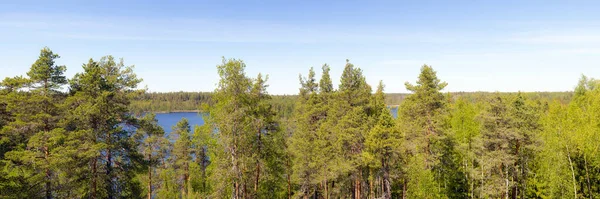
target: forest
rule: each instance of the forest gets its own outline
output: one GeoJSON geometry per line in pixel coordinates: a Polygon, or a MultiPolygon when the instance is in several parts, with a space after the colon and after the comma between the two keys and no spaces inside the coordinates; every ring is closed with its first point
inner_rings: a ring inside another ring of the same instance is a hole
{"type": "Polygon", "coordinates": [[[178,92],[172,93],[151,93],[137,87],[143,80],[135,74],[133,67],[112,56],[90,59],[82,65],[83,70],[69,78],[65,76],[66,66],[55,64],[60,56],[48,48],[43,48],[27,73],[20,76],[5,78],[0,84],[0,198],[228,198],[241,199],[264,198],[301,198],[308,199],[351,198],[359,199],[398,198],[600,198],[600,81],[584,76],[573,82],[573,92],[493,93],[451,93],[443,91],[448,84],[439,78],[432,66],[422,65],[416,82],[388,86],[405,87],[410,94],[385,94],[385,84],[369,85],[361,69],[347,60],[338,87],[334,88],[328,64],[316,69],[307,67],[307,73],[299,76],[298,94],[289,96],[269,95],[266,75],[246,75],[246,63],[238,59],[224,59],[216,66],[220,79],[214,91],[203,93],[178,92]],[[186,119],[179,120],[168,137],[158,124],[154,112],[198,109],[203,114],[206,125],[192,127],[186,119]],[[389,110],[390,105],[398,105],[398,118],[393,117],[389,110]]]}
{"type": "MultiPolygon", "coordinates": [[[[132,112],[139,113],[151,112],[156,113],[185,112],[199,112],[199,107],[203,104],[210,104],[212,92],[186,92],[181,91],[177,92],[145,92],[131,100],[130,108],[132,112]]],[[[279,116],[286,117],[290,116],[293,111],[298,95],[271,95],[271,104],[279,116]]],[[[564,103],[568,103],[572,97],[573,92],[525,92],[520,94],[524,97],[537,100],[552,101],[556,100],[564,103]]],[[[453,92],[448,93],[453,101],[460,98],[474,102],[481,100],[485,100],[489,95],[511,95],[515,93],[465,92],[453,92]]],[[[392,107],[397,107],[410,94],[398,93],[384,93],[385,97],[385,105],[392,107]]]]}

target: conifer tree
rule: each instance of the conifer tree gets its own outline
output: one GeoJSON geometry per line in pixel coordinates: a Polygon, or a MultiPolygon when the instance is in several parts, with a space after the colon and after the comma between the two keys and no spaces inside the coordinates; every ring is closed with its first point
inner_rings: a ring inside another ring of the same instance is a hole
{"type": "Polygon", "coordinates": [[[366,168],[361,156],[364,146],[365,137],[372,125],[370,117],[375,113],[370,106],[372,97],[371,88],[366,82],[361,69],[356,67],[347,60],[340,82],[339,89],[333,97],[333,101],[328,112],[328,119],[324,125],[327,130],[335,137],[333,144],[338,160],[336,160],[335,169],[336,176],[350,175],[350,179],[345,179],[340,182],[340,188],[345,189],[338,192],[349,194],[341,197],[349,197],[351,196],[359,198],[363,196],[363,191],[367,191],[363,178],[366,168]]]}
{"type": "Polygon", "coordinates": [[[322,73],[321,78],[319,84],[319,89],[320,93],[331,93],[334,91],[331,78],[330,75],[330,68],[328,64],[324,64],[322,67],[322,73]]]}
{"type": "Polygon", "coordinates": [[[394,122],[390,112],[385,105],[385,97],[383,91],[384,87],[381,80],[374,96],[374,107],[377,111],[379,116],[374,127],[369,132],[366,136],[365,145],[365,150],[363,153],[363,157],[368,166],[371,170],[369,171],[376,173],[377,178],[381,178],[383,190],[380,196],[375,195],[375,189],[373,185],[374,178],[370,178],[370,194],[369,198],[392,198],[392,186],[393,176],[399,175],[392,173],[395,166],[400,163],[402,138],[394,122]]]}
{"type": "Polygon", "coordinates": [[[296,130],[294,131],[290,140],[290,152],[293,158],[293,163],[294,179],[300,186],[298,196],[307,197],[322,194],[327,198],[328,179],[332,179],[331,168],[326,167],[331,166],[331,156],[333,152],[331,146],[331,137],[329,133],[320,128],[327,118],[327,112],[328,94],[332,92],[330,89],[331,83],[327,78],[329,75],[329,69],[327,65],[323,65],[323,76],[327,79],[321,79],[321,84],[317,83],[314,70],[311,67],[307,78],[300,78],[301,85],[300,92],[300,98],[296,106],[295,113],[296,130]],[[322,188],[317,187],[321,183],[322,188]],[[319,88],[322,88],[319,94],[319,88]]]}
{"type": "Polygon", "coordinates": [[[173,126],[172,132],[178,137],[175,142],[172,153],[174,170],[175,169],[178,176],[176,181],[179,187],[180,193],[180,198],[187,198],[190,192],[189,188],[190,188],[189,182],[190,176],[190,166],[192,159],[193,151],[191,147],[191,131],[190,127],[189,122],[186,118],[182,118],[175,126],[173,126]]]}
{"type": "MultiPolygon", "coordinates": [[[[208,123],[218,130],[218,142],[224,147],[225,153],[214,159],[225,159],[229,161],[216,160],[217,167],[222,171],[230,170],[231,172],[214,173],[218,178],[220,182],[214,189],[223,190],[216,194],[222,197],[244,198],[263,197],[271,193],[262,177],[268,177],[264,174],[269,174],[269,180],[283,181],[283,170],[275,168],[279,164],[271,164],[270,159],[274,155],[279,158],[280,152],[270,151],[276,146],[281,146],[283,138],[280,133],[277,123],[274,119],[271,107],[268,103],[270,97],[266,91],[265,79],[260,75],[255,79],[249,78],[245,75],[244,70],[246,66],[241,60],[230,59],[230,60],[223,59],[223,63],[217,67],[221,79],[214,95],[215,105],[209,108],[210,117],[208,123]],[[266,152],[274,152],[266,154],[266,152]]],[[[280,192],[279,187],[276,192],[280,192]]]]}
{"type": "Polygon", "coordinates": [[[293,165],[293,178],[296,184],[300,184],[300,191],[299,195],[307,197],[312,193],[312,180],[316,175],[314,172],[316,168],[309,164],[312,162],[316,152],[310,145],[316,140],[316,130],[314,126],[310,125],[311,121],[310,105],[307,104],[311,98],[317,95],[318,85],[316,82],[315,75],[313,68],[311,67],[307,78],[299,77],[301,86],[299,99],[294,110],[296,128],[289,140],[289,150],[292,155],[293,165]]]}
{"type": "Polygon", "coordinates": [[[151,199],[153,196],[153,192],[158,183],[156,179],[157,174],[156,169],[163,161],[167,154],[163,152],[167,149],[167,148],[170,143],[164,136],[164,130],[158,124],[158,122],[153,113],[149,113],[139,120],[139,126],[135,135],[137,142],[140,143],[138,149],[140,153],[144,158],[148,167],[147,176],[145,178],[147,186],[147,195],[148,199],[151,199]]]}
{"type": "Polygon", "coordinates": [[[215,136],[213,132],[214,132],[210,125],[204,125],[202,126],[195,126],[194,131],[192,137],[192,148],[194,155],[195,153],[194,163],[190,169],[192,175],[190,180],[193,188],[193,192],[201,197],[207,196],[211,192],[212,188],[209,178],[214,167],[213,161],[210,157],[216,157],[215,152],[220,149],[217,149],[215,136]]]}
{"type": "Polygon", "coordinates": [[[432,169],[437,166],[440,156],[440,141],[443,135],[443,116],[447,109],[445,96],[440,92],[448,85],[437,78],[436,72],[429,65],[423,65],[416,84],[405,83],[406,89],[412,92],[401,105],[399,109],[399,122],[400,128],[407,144],[405,145],[407,152],[415,157],[407,158],[409,164],[413,166],[411,168],[416,169],[414,166],[418,165],[422,166],[422,171],[417,172],[411,171],[407,171],[403,189],[403,196],[414,197],[420,197],[431,194],[435,195],[441,191],[441,185],[432,178],[436,172],[432,169]]]}
{"type": "Polygon", "coordinates": [[[492,99],[490,106],[482,116],[482,160],[480,161],[482,169],[482,193],[484,197],[500,197],[525,198],[526,185],[526,181],[532,173],[531,168],[534,153],[537,149],[537,138],[535,137],[539,128],[537,111],[540,111],[534,106],[526,103],[522,96],[519,93],[514,100],[508,100],[498,96],[492,99]]]}
{"type": "MultiPolygon", "coordinates": [[[[6,154],[6,158],[20,165],[12,168],[22,170],[20,171],[30,170],[31,174],[27,178],[31,180],[29,185],[25,185],[29,191],[20,191],[24,194],[27,193],[39,195],[44,195],[45,198],[53,198],[56,191],[52,184],[57,184],[56,180],[57,176],[56,159],[52,153],[64,131],[57,124],[61,116],[60,104],[63,96],[58,90],[62,85],[66,84],[66,77],[62,74],[66,71],[66,66],[59,66],[55,64],[55,59],[60,57],[54,53],[47,46],[41,50],[38,58],[27,73],[28,78],[24,79],[20,77],[5,80],[4,84],[12,90],[21,87],[27,87],[29,92],[21,91],[12,92],[8,97],[8,109],[16,114],[15,120],[7,124],[7,128],[4,128],[3,132],[13,138],[16,143],[22,143],[24,147],[13,148],[12,151],[6,154]],[[36,193],[38,189],[43,190],[44,194],[36,193]],[[43,185],[43,188],[36,188],[41,185],[43,185]]],[[[11,167],[4,167],[10,170],[11,167]]]]}
{"type": "Polygon", "coordinates": [[[124,179],[133,179],[143,158],[137,151],[137,144],[132,135],[136,132],[127,126],[136,125],[136,120],[130,113],[128,106],[132,97],[138,94],[136,87],[140,81],[133,72],[133,67],[124,65],[123,60],[117,61],[111,56],[106,56],[97,61],[90,59],[88,63],[83,65],[84,71],[75,75],[71,82],[70,89],[71,93],[67,100],[67,113],[65,119],[65,124],[69,129],[68,144],[63,148],[64,156],[73,159],[74,163],[68,168],[84,178],[72,181],[78,184],[77,194],[83,196],[91,198],[104,198],[129,197],[135,195],[142,195],[137,182],[124,179]]]}

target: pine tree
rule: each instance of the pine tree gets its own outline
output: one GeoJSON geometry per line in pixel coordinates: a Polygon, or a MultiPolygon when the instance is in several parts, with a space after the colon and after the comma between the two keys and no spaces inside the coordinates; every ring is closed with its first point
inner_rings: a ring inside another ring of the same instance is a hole
{"type": "Polygon", "coordinates": [[[192,174],[190,181],[193,187],[195,193],[199,194],[201,198],[202,197],[206,196],[213,190],[208,177],[212,174],[211,173],[214,167],[213,161],[210,157],[216,157],[215,153],[218,149],[215,137],[213,130],[210,125],[204,125],[202,126],[195,126],[192,138],[192,148],[194,151],[195,157],[193,166],[190,170],[192,174]]]}
{"type": "MultiPolygon", "coordinates": [[[[443,137],[444,114],[447,112],[446,97],[440,92],[448,85],[437,78],[436,72],[429,65],[425,65],[421,68],[421,72],[415,85],[409,83],[405,83],[406,89],[414,93],[407,97],[400,106],[399,111],[399,122],[400,128],[407,144],[405,145],[407,152],[415,157],[407,159],[409,165],[421,165],[423,170],[418,172],[411,171],[407,171],[403,190],[410,190],[402,196],[414,197],[420,197],[429,194],[438,195],[434,192],[441,192],[441,186],[436,180],[431,178],[436,172],[433,168],[437,168],[441,155],[441,141],[443,137]]],[[[441,170],[437,170],[439,175],[441,170]]]]}
{"type": "Polygon", "coordinates": [[[144,158],[148,167],[147,176],[145,178],[147,186],[147,193],[148,199],[152,199],[154,188],[157,186],[158,182],[156,182],[156,167],[158,167],[167,154],[164,152],[170,143],[164,136],[164,130],[158,124],[155,114],[149,113],[139,120],[139,126],[135,135],[136,140],[140,144],[138,148],[139,152],[144,158]]]}
{"type": "Polygon", "coordinates": [[[528,104],[519,93],[512,101],[498,96],[492,99],[490,106],[486,111],[482,117],[482,159],[480,162],[482,166],[482,194],[486,197],[500,197],[525,198],[526,182],[532,173],[531,168],[533,157],[537,149],[537,140],[536,135],[539,130],[538,117],[537,112],[539,111],[535,106],[528,104]]]}
{"type": "Polygon", "coordinates": [[[328,64],[324,64],[322,67],[322,73],[321,78],[319,84],[319,89],[321,93],[331,93],[334,91],[333,88],[332,81],[330,75],[330,68],[328,64]]]}
{"type": "MultiPolygon", "coordinates": [[[[392,118],[391,113],[385,105],[385,97],[383,92],[384,84],[380,81],[378,88],[374,96],[374,106],[378,113],[379,117],[376,121],[374,128],[372,128],[366,136],[365,145],[365,150],[363,153],[363,158],[372,172],[376,173],[377,178],[381,178],[383,190],[382,189],[381,198],[392,199],[392,189],[391,185],[393,177],[398,175],[392,173],[395,165],[399,164],[400,162],[402,138],[392,118]]],[[[373,186],[375,179],[371,177],[370,182],[370,198],[380,198],[375,195],[375,189],[373,186]]]]}
{"type": "Polygon", "coordinates": [[[334,174],[332,174],[333,166],[332,160],[334,153],[332,146],[332,142],[331,132],[322,129],[323,122],[327,119],[328,104],[331,92],[330,88],[332,84],[328,78],[329,74],[329,69],[327,65],[323,65],[323,78],[320,84],[316,84],[315,73],[311,67],[307,78],[301,78],[300,98],[296,105],[295,116],[296,128],[290,139],[290,152],[293,158],[293,164],[294,178],[296,183],[300,185],[300,190],[298,195],[306,198],[314,195],[323,194],[326,199],[329,195],[328,190],[328,181],[334,179],[334,174]],[[321,188],[317,187],[320,183],[321,188]],[[321,87],[321,93],[318,92],[321,87]]]}
{"type": "Polygon", "coordinates": [[[45,198],[52,198],[56,191],[52,184],[57,184],[57,170],[55,162],[60,160],[53,157],[52,152],[57,145],[64,130],[57,125],[61,115],[60,104],[62,100],[62,95],[58,90],[62,85],[66,84],[66,79],[63,74],[67,67],[55,65],[55,61],[59,56],[46,47],[41,50],[39,57],[27,73],[28,77],[26,80],[21,77],[5,80],[4,85],[11,90],[21,87],[28,87],[27,92],[17,90],[13,92],[8,96],[8,109],[16,114],[15,120],[7,124],[7,128],[4,129],[2,134],[9,134],[16,142],[25,144],[25,148],[19,147],[15,148],[10,152],[5,154],[8,159],[20,165],[12,168],[22,170],[30,170],[32,176],[26,177],[31,180],[28,189],[33,191],[22,191],[37,195],[44,195],[45,198]],[[34,191],[39,189],[33,187],[43,185],[44,194],[39,194],[34,191]],[[44,183],[37,183],[41,181],[44,183]]]}
{"type": "Polygon", "coordinates": [[[281,171],[270,166],[279,166],[275,164],[268,164],[270,156],[280,154],[264,154],[273,151],[266,150],[281,144],[281,140],[273,142],[275,138],[284,138],[279,135],[278,125],[274,118],[269,102],[270,97],[266,91],[266,81],[260,74],[256,79],[248,78],[245,74],[244,70],[246,66],[241,60],[230,59],[230,60],[223,59],[223,64],[217,66],[221,79],[214,95],[215,104],[209,108],[210,117],[207,122],[218,130],[218,141],[224,148],[225,153],[220,157],[215,157],[215,164],[222,172],[214,173],[219,182],[214,188],[222,191],[214,194],[220,197],[247,198],[265,196],[271,192],[260,187],[266,187],[263,183],[261,176],[276,177],[270,180],[283,181],[283,173],[279,174],[273,173],[281,171]],[[230,190],[229,185],[233,185],[230,190]]]}
{"type": "Polygon", "coordinates": [[[74,162],[68,169],[77,173],[76,176],[82,176],[82,179],[73,179],[72,183],[77,183],[77,195],[93,198],[104,198],[129,197],[141,195],[137,182],[132,180],[142,162],[143,157],[137,153],[137,143],[133,137],[134,131],[127,126],[136,125],[136,120],[130,113],[128,106],[132,97],[138,94],[136,87],[140,81],[133,72],[133,67],[124,65],[123,60],[116,62],[112,56],[107,56],[102,58],[97,62],[91,59],[83,67],[84,71],[75,75],[71,82],[70,89],[71,93],[67,100],[67,107],[68,111],[64,121],[69,130],[68,143],[63,150],[64,156],[71,158],[74,162]]]}
{"type": "Polygon", "coordinates": [[[307,103],[309,99],[314,98],[318,89],[314,71],[311,67],[307,78],[299,77],[301,86],[299,99],[294,110],[296,128],[289,140],[289,150],[292,155],[293,165],[292,169],[294,182],[300,185],[300,194],[305,197],[307,197],[311,194],[312,178],[315,178],[315,166],[309,165],[313,160],[315,153],[314,148],[310,147],[311,142],[316,140],[316,129],[310,125],[311,121],[310,111],[310,107],[307,103]]]}
{"type": "Polygon", "coordinates": [[[189,123],[186,118],[182,118],[175,126],[173,126],[172,132],[178,137],[174,144],[173,150],[171,154],[174,162],[173,166],[178,176],[176,181],[179,186],[180,194],[180,198],[187,198],[190,192],[189,188],[190,170],[190,164],[192,160],[193,151],[191,147],[191,131],[189,123]]]}
{"type": "Polygon", "coordinates": [[[371,117],[374,112],[371,106],[371,88],[366,82],[361,69],[356,67],[347,60],[340,82],[338,90],[332,97],[332,101],[327,113],[328,117],[323,130],[329,132],[331,136],[335,137],[332,143],[336,158],[334,166],[335,176],[342,176],[346,175],[351,176],[350,179],[346,178],[339,181],[340,189],[336,192],[350,194],[341,197],[362,197],[364,191],[368,190],[364,183],[363,177],[366,173],[366,168],[361,156],[364,146],[365,137],[367,133],[372,126],[371,117]]]}
{"type": "Polygon", "coordinates": [[[272,97],[268,94],[266,81],[269,79],[267,75],[264,79],[261,73],[255,78],[251,92],[252,105],[251,114],[253,121],[252,127],[255,132],[255,140],[252,151],[256,151],[254,170],[254,197],[262,198],[269,197],[282,197],[286,195],[285,178],[282,177],[285,173],[285,164],[287,156],[284,133],[280,127],[280,123],[275,112],[272,108],[272,97]]]}

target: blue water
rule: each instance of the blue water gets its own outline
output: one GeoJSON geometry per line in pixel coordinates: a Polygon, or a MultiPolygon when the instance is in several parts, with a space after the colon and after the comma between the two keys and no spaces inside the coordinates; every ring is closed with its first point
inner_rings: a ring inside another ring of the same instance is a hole
{"type": "MultiPolygon", "coordinates": [[[[200,126],[204,124],[204,121],[201,114],[196,113],[192,112],[176,112],[174,113],[156,113],[156,119],[158,120],[158,124],[165,130],[166,135],[169,135],[172,130],[172,126],[176,125],[178,121],[179,121],[183,118],[187,118],[191,127],[193,132],[194,126],[198,125],[200,126]]],[[[391,108],[390,110],[394,118],[397,118],[398,110],[397,106],[396,108],[391,108]]]]}
{"type": "Polygon", "coordinates": [[[390,110],[392,114],[393,118],[397,118],[398,116],[398,107],[392,107],[394,108],[390,108],[390,110]]]}
{"type": "Polygon", "coordinates": [[[167,136],[168,135],[169,135],[172,130],[172,126],[176,125],[182,118],[187,118],[189,122],[192,131],[193,133],[194,126],[198,125],[200,126],[204,124],[204,119],[203,121],[202,115],[194,112],[177,112],[175,113],[156,113],[156,119],[158,120],[158,124],[163,128],[167,136]]]}

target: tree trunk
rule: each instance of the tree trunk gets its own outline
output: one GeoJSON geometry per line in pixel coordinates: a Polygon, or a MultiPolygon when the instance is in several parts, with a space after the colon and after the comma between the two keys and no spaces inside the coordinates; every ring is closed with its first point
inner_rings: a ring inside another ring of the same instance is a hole
{"type": "MultiPolygon", "coordinates": [[[[292,197],[291,182],[291,175],[288,174],[287,176],[288,192],[288,199],[291,199],[292,197]]],[[[289,160],[288,161],[289,163],[289,160]]]]}
{"type": "Polygon", "coordinates": [[[389,174],[389,169],[385,169],[387,170],[384,170],[384,198],[389,199],[391,199],[391,186],[389,174]]]}
{"type": "Polygon", "coordinates": [[[516,144],[516,153],[517,161],[516,161],[514,166],[516,171],[514,177],[515,184],[513,187],[513,198],[516,199],[519,193],[519,188],[520,184],[519,177],[520,174],[519,169],[520,168],[519,166],[521,161],[518,160],[522,159],[520,157],[520,143],[517,139],[516,144]]]}
{"type": "Polygon", "coordinates": [[[371,173],[371,178],[369,180],[369,190],[370,194],[369,194],[370,196],[368,197],[372,199],[375,198],[374,185],[374,180],[372,172],[371,173]]]}
{"type": "MultiPolygon", "coordinates": [[[[149,166],[148,177],[148,199],[151,199],[152,193],[152,168],[153,167],[149,166]]],[[[148,158],[151,162],[151,154],[150,155],[149,153],[148,158]]]]}
{"type": "Polygon", "coordinates": [[[509,197],[509,181],[508,177],[509,179],[508,175],[509,177],[508,173],[508,169],[505,167],[506,171],[505,172],[506,174],[505,179],[506,187],[505,198],[508,199],[509,197]]]}
{"type": "Polygon", "coordinates": [[[243,185],[241,186],[243,186],[241,198],[247,198],[248,191],[247,189],[247,185],[246,183],[242,181],[243,185]]]}
{"type": "Polygon", "coordinates": [[[239,170],[236,159],[236,141],[234,137],[234,144],[232,148],[231,158],[233,167],[233,170],[236,177],[235,176],[234,183],[234,189],[233,194],[234,192],[233,199],[237,199],[240,198],[240,186],[239,181],[241,180],[240,177],[239,170]]]}
{"type": "Polygon", "coordinates": [[[52,183],[50,180],[50,169],[48,168],[50,164],[48,161],[49,155],[48,151],[48,147],[46,145],[44,148],[44,157],[46,161],[46,199],[51,199],[52,197],[52,183]]]}
{"type": "MultiPolygon", "coordinates": [[[[48,118],[44,119],[44,145],[43,149],[44,155],[44,159],[46,164],[45,175],[45,189],[46,199],[50,199],[52,198],[51,185],[51,173],[49,167],[50,166],[49,159],[49,149],[47,145],[48,143],[47,139],[49,130],[49,123],[48,118]]],[[[44,98],[48,92],[48,81],[44,81],[44,88],[45,86],[44,94],[44,98]]],[[[48,105],[46,101],[44,104],[44,113],[48,113],[48,105]]]]}
{"type": "Polygon", "coordinates": [[[358,174],[355,179],[355,187],[354,185],[355,193],[355,199],[360,199],[361,197],[361,184],[360,177],[358,174]]]}
{"type": "Polygon", "coordinates": [[[569,145],[565,145],[567,152],[567,156],[569,161],[570,167],[572,174],[573,182],[574,194],[574,198],[577,198],[577,181],[576,181],[574,169],[572,160],[570,156],[570,152],[568,146],[569,145]]]}
{"type": "Polygon", "coordinates": [[[254,192],[255,196],[258,196],[258,189],[259,183],[260,171],[260,167],[259,163],[260,164],[258,160],[257,161],[256,170],[256,174],[254,186],[254,192]]]}
{"type": "Polygon", "coordinates": [[[207,153],[205,148],[203,146],[202,151],[202,158],[201,162],[202,174],[203,179],[202,184],[203,191],[206,191],[207,189],[207,184],[206,186],[207,181],[206,168],[207,166],[205,160],[206,162],[207,157],[207,153]]]}
{"type": "Polygon", "coordinates": [[[587,158],[585,154],[584,155],[584,165],[586,174],[586,178],[587,184],[588,193],[590,196],[590,198],[594,198],[592,196],[591,184],[590,182],[588,169],[587,162],[587,158]]]}
{"type": "MultiPolygon", "coordinates": [[[[484,166],[482,163],[481,168],[481,179],[480,181],[481,185],[480,185],[483,189],[484,185],[484,166]]],[[[483,198],[482,193],[483,195],[483,191],[480,191],[479,194],[479,198],[483,198]]]]}
{"type": "Polygon", "coordinates": [[[97,170],[96,166],[97,160],[95,157],[92,161],[92,183],[91,194],[90,194],[92,199],[96,199],[98,197],[96,196],[97,190],[97,170]]]}
{"type": "Polygon", "coordinates": [[[469,168],[470,170],[468,163],[470,161],[466,160],[464,163],[464,167],[466,172],[465,173],[465,177],[467,180],[467,187],[469,187],[468,194],[469,194],[469,198],[473,199],[472,192],[471,193],[472,189],[472,181],[469,175],[469,168]]]}
{"type": "Polygon", "coordinates": [[[407,184],[407,180],[405,178],[402,186],[402,199],[406,199],[407,191],[407,186],[406,188],[407,184]]]}
{"type": "Polygon", "coordinates": [[[190,176],[189,171],[189,164],[187,161],[185,165],[184,181],[184,185],[183,192],[185,197],[186,195],[186,199],[189,194],[189,180],[190,176]]]}
{"type": "MultiPolygon", "coordinates": [[[[106,188],[107,186],[107,198],[109,199],[113,199],[114,197],[112,188],[112,156],[111,151],[109,148],[107,151],[106,173],[108,182],[107,182],[106,188]]],[[[110,137],[110,134],[109,132],[109,136],[110,137]]],[[[110,141],[109,142],[106,143],[110,143],[110,141]]],[[[111,139],[109,138],[109,140],[111,139]]]]}
{"type": "Polygon", "coordinates": [[[382,177],[378,177],[378,195],[383,195],[384,193],[384,186],[383,179],[382,177]]]}
{"type": "MultiPolygon", "coordinates": [[[[257,157],[256,164],[256,172],[255,177],[256,175],[254,186],[254,192],[255,196],[258,196],[258,189],[260,173],[260,158],[258,158],[257,157]]],[[[260,157],[261,151],[261,145],[262,147],[261,138],[261,132],[259,128],[258,133],[258,151],[259,157],[260,157]]]]}
{"type": "Polygon", "coordinates": [[[324,186],[325,194],[325,199],[329,199],[328,187],[327,172],[327,167],[325,167],[325,178],[324,182],[325,188],[324,186]]]}

